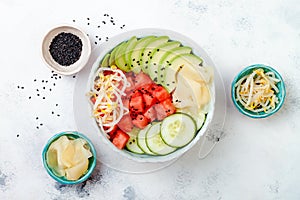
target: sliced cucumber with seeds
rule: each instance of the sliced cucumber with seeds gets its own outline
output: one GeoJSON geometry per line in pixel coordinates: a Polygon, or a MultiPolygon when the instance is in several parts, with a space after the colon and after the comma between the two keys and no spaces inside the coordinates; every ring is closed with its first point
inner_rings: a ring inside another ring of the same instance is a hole
{"type": "Polygon", "coordinates": [[[109,53],[107,54],[106,54],[102,61],[100,66],[103,67],[109,67],[109,63],[110,55],[109,53]]]}
{"type": "Polygon", "coordinates": [[[197,129],[196,124],[192,117],[186,114],[182,113],[177,113],[167,117],[162,121],[161,128],[161,137],[164,142],[168,145],[170,146],[179,148],[184,146],[191,142],[194,137],[195,137],[197,129]]]}
{"type": "Polygon", "coordinates": [[[139,129],[137,128],[135,128],[130,132],[127,134],[131,137],[130,138],[126,144],[127,149],[132,152],[135,153],[140,154],[144,154],[144,151],[138,146],[137,141],[137,136],[139,132],[139,129]]]}
{"type": "Polygon", "coordinates": [[[147,146],[151,152],[152,152],[159,155],[166,155],[171,153],[175,151],[176,149],[176,148],[169,146],[162,140],[160,133],[161,127],[161,123],[157,123],[157,124],[152,125],[149,129],[146,134],[146,142],[147,146]]]}
{"type": "MultiPolygon", "coordinates": [[[[196,111],[185,108],[181,108],[183,109],[177,109],[176,111],[180,113],[185,113],[191,116],[194,120],[196,124],[197,130],[198,132],[201,129],[206,119],[206,114],[204,112],[200,112],[196,113],[194,112],[196,111]]],[[[196,108],[195,110],[197,110],[196,108]]]]}
{"type": "Polygon", "coordinates": [[[152,125],[153,124],[148,124],[144,129],[140,130],[137,136],[137,143],[138,145],[142,150],[143,151],[147,154],[152,155],[154,155],[154,153],[150,151],[148,147],[147,148],[146,139],[146,134],[149,129],[152,125]]]}

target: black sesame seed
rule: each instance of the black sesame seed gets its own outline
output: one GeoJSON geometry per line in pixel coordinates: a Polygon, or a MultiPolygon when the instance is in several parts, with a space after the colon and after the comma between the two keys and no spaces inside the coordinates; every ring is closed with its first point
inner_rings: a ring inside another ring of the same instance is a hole
{"type": "Polygon", "coordinates": [[[74,78],[76,78],[75,74],[73,77],[74,78]]]}
{"type": "Polygon", "coordinates": [[[95,37],[98,38],[97,34],[95,37]]]}
{"type": "Polygon", "coordinates": [[[106,22],[104,21],[101,22],[104,24],[106,24],[106,22]]]}
{"type": "Polygon", "coordinates": [[[41,124],[40,122],[40,126],[43,126],[42,122],[41,124]]]}
{"type": "Polygon", "coordinates": [[[59,80],[60,79],[63,77],[59,76],[59,80]]]}
{"type": "Polygon", "coordinates": [[[131,145],[132,143],[130,140],[129,144],[131,145]]]}
{"type": "Polygon", "coordinates": [[[31,99],[31,96],[29,96],[29,99],[31,99]]]}
{"type": "Polygon", "coordinates": [[[159,49],[156,50],[159,51],[159,49]]]}
{"type": "Polygon", "coordinates": [[[40,118],[36,117],[36,121],[37,120],[40,118]]]}
{"type": "Polygon", "coordinates": [[[37,94],[37,96],[40,96],[40,94],[37,94]]]}
{"type": "Polygon", "coordinates": [[[71,33],[68,33],[62,32],[57,35],[54,38],[51,42],[50,47],[49,45],[49,50],[52,57],[56,62],[63,66],[68,66],[76,62],[80,58],[82,50],[82,43],[81,39],[77,36],[71,33]]]}
{"type": "Polygon", "coordinates": [[[18,137],[19,137],[19,134],[15,135],[18,137]]]}
{"type": "Polygon", "coordinates": [[[45,97],[42,98],[45,99],[45,97]]]}
{"type": "Polygon", "coordinates": [[[36,128],[39,129],[38,125],[36,128]]]}
{"type": "Polygon", "coordinates": [[[53,110],[51,113],[54,114],[53,110]]]}
{"type": "Polygon", "coordinates": [[[87,20],[90,20],[90,18],[87,18],[87,20]]]}
{"type": "Polygon", "coordinates": [[[75,22],[74,18],[73,21],[74,22],[75,22]]]}
{"type": "Polygon", "coordinates": [[[54,86],[57,84],[53,83],[53,87],[54,86]]]}
{"type": "Polygon", "coordinates": [[[157,74],[157,73],[156,69],[154,72],[157,74]]]}
{"type": "Polygon", "coordinates": [[[171,66],[171,63],[169,63],[169,66],[171,66]]]}
{"type": "Polygon", "coordinates": [[[21,87],[21,89],[24,89],[24,87],[21,87]]]}
{"type": "Polygon", "coordinates": [[[50,91],[52,91],[51,87],[49,90],[50,91]]]}
{"type": "Polygon", "coordinates": [[[90,23],[87,23],[87,25],[90,25],[90,23]]]}
{"type": "Polygon", "coordinates": [[[20,88],[20,86],[17,86],[17,88],[20,88]]]}
{"type": "Polygon", "coordinates": [[[172,81],[173,84],[175,84],[175,81],[172,81]]]}
{"type": "Polygon", "coordinates": [[[132,61],[135,61],[135,58],[133,58],[132,61]]]}
{"type": "Polygon", "coordinates": [[[147,64],[148,64],[148,61],[144,62],[147,64]]]}
{"type": "Polygon", "coordinates": [[[58,104],[55,105],[58,106],[58,104]]]}
{"type": "Polygon", "coordinates": [[[42,83],[44,83],[44,80],[42,80],[42,83]]]}
{"type": "Polygon", "coordinates": [[[163,75],[160,75],[161,78],[163,78],[163,75]]]}
{"type": "Polygon", "coordinates": [[[96,46],[97,44],[97,42],[95,41],[96,46]]]}
{"type": "Polygon", "coordinates": [[[57,114],[58,117],[61,117],[59,116],[61,115],[57,114]]]}
{"type": "Polygon", "coordinates": [[[42,88],[45,89],[45,87],[42,88]]]}
{"type": "Polygon", "coordinates": [[[168,86],[171,84],[166,84],[168,86]]]}
{"type": "Polygon", "coordinates": [[[127,63],[124,65],[127,66],[127,63]]]}
{"type": "Polygon", "coordinates": [[[99,24],[98,27],[99,28],[100,28],[99,24]]]}
{"type": "Polygon", "coordinates": [[[35,82],[38,80],[34,79],[34,83],[35,82]]]}
{"type": "Polygon", "coordinates": [[[48,83],[48,81],[44,81],[47,83],[48,83]]]}

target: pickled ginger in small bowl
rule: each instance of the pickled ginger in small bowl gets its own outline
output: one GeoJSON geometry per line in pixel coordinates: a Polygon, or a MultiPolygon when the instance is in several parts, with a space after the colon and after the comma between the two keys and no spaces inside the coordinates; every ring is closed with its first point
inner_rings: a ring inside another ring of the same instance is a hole
{"type": "Polygon", "coordinates": [[[45,147],[42,153],[43,163],[46,170],[51,177],[55,180],[62,184],[75,184],[80,183],[88,179],[93,171],[96,165],[96,152],[93,145],[89,139],[84,135],[75,131],[65,131],[57,134],[50,138],[45,147]]]}

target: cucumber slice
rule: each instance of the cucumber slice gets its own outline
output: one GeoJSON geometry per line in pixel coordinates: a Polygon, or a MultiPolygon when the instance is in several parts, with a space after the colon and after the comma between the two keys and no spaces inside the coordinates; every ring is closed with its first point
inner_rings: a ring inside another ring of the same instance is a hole
{"type": "Polygon", "coordinates": [[[100,66],[103,67],[109,67],[109,63],[110,55],[109,53],[107,54],[106,54],[102,61],[100,66]]]}
{"type": "Polygon", "coordinates": [[[126,144],[127,149],[132,152],[138,154],[142,154],[145,152],[138,146],[137,141],[137,136],[139,132],[139,129],[137,128],[135,128],[130,132],[127,134],[131,137],[130,138],[126,144]]]}
{"type": "Polygon", "coordinates": [[[198,132],[201,129],[206,119],[206,114],[203,112],[202,111],[195,113],[196,112],[189,109],[191,108],[183,108],[181,109],[177,109],[176,111],[180,113],[185,113],[191,116],[194,120],[196,124],[197,130],[198,132]]]}
{"type": "Polygon", "coordinates": [[[166,144],[173,147],[182,147],[186,145],[193,139],[196,134],[197,129],[195,121],[189,115],[182,113],[176,113],[174,114],[169,116],[164,119],[161,124],[161,137],[166,144]]]}
{"type": "Polygon", "coordinates": [[[157,123],[157,124],[152,125],[149,129],[146,134],[146,144],[150,151],[156,154],[161,155],[166,155],[175,151],[176,149],[176,148],[169,146],[162,140],[160,133],[161,127],[161,123],[157,123]]]}
{"type": "Polygon", "coordinates": [[[147,146],[145,138],[146,140],[146,134],[149,129],[152,125],[150,124],[148,124],[144,129],[140,130],[137,136],[137,143],[138,145],[142,150],[143,151],[147,154],[152,155],[154,155],[154,153],[150,151],[148,147],[147,146]]]}

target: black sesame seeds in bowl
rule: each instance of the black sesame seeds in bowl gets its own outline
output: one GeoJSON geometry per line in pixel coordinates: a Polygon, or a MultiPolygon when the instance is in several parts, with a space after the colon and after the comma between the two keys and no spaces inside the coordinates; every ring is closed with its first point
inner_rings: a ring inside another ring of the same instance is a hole
{"type": "Polygon", "coordinates": [[[87,35],[83,31],[76,27],[68,25],[63,25],[52,29],[47,33],[43,40],[42,47],[42,55],[44,60],[46,64],[49,68],[57,73],[64,75],[70,75],[78,72],[85,66],[89,59],[91,52],[91,46],[90,41],[87,35]]]}

